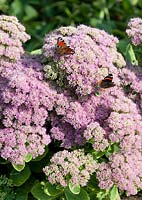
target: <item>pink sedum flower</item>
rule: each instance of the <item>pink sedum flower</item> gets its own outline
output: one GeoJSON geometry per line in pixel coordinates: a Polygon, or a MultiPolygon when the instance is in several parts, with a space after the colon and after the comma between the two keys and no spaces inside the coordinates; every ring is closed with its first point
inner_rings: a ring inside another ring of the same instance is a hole
{"type": "Polygon", "coordinates": [[[93,143],[92,145],[94,150],[98,151],[102,151],[106,149],[106,147],[110,146],[109,145],[109,142],[108,141],[105,137],[106,133],[104,129],[98,124],[100,123],[94,122],[96,123],[92,123],[87,126],[87,128],[84,132],[84,134],[83,134],[87,141],[93,143]]]}
{"type": "Polygon", "coordinates": [[[56,90],[52,87],[50,87],[48,83],[43,81],[42,66],[37,57],[33,56],[23,56],[21,60],[16,63],[13,63],[10,67],[8,66],[2,69],[0,78],[1,82],[1,101],[2,113],[1,124],[4,126],[0,129],[1,135],[1,142],[2,146],[0,147],[1,157],[9,160],[14,164],[23,164],[25,160],[26,154],[31,154],[33,159],[44,153],[46,145],[48,145],[51,141],[51,137],[47,134],[45,125],[48,118],[48,111],[52,110],[55,104],[56,90]],[[12,135],[13,139],[10,145],[8,136],[12,135]]]}
{"type": "Polygon", "coordinates": [[[19,23],[17,18],[13,16],[11,16],[1,15],[0,18],[0,67],[5,66],[6,62],[13,63],[11,62],[15,62],[20,59],[21,56],[24,52],[24,48],[23,50],[22,44],[26,42],[26,41],[30,39],[30,37],[25,31],[25,27],[19,23]]]}
{"type": "Polygon", "coordinates": [[[127,34],[130,38],[132,43],[136,46],[140,45],[142,42],[142,19],[137,17],[138,18],[131,18],[128,24],[128,29],[126,31],[127,34]]]}
{"type": "MultiPolygon", "coordinates": [[[[81,25],[75,28],[71,26],[67,28],[66,27],[62,27],[56,30],[49,34],[45,38],[45,42],[43,46],[43,55],[49,60],[48,64],[44,66],[45,73],[45,77],[50,80],[55,80],[60,86],[61,82],[64,87],[66,86],[70,87],[74,89],[78,95],[87,95],[93,92],[98,81],[100,79],[109,73],[116,73],[116,78],[117,76],[117,71],[115,66],[122,67],[126,64],[121,54],[117,51],[116,44],[118,43],[118,39],[102,30],[100,30],[83,25],[81,25]],[[72,55],[67,55],[59,56],[56,50],[57,38],[60,37],[65,40],[65,42],[76,52],[72,55]]],[[[117,79],[115,79],[118,85],[117,79]]]]}
{"type": "Polygon", "coordinates": [[[44,64],[41,64],[41,57],[28,55],[23,54],[22,43],[26,41],[29,37],[25,32],[25,28],[19,23],[16,17],[0,16],[0,65],[2,66],[0,76],[0,121],[1,125],[0,130],[0,156],[5,159],[9,160],[12,164],[23,164],[28,153],[34,158],[43,154],[47,145],[51,142],[58,141],[59,146],[67,150],[60,151],[54,154],[49,163],[43,170],[47,177],[49,182],[53,184],[61,184],[64,188],[70,183],[86,186],[92,174],[96,172],[97,178],[99,182],[99,187],[103,189],[110,189],[115,183],[122,190],[127,191],[129,195],[137,193],[137,189],[142,187],[142,172],[141,168],[142,164],[141,151],[142,123],[142,86],[141,82],[142,76],[141,67],[138,71],[132,67],[128,68],[121,68],[126,65],[123,57],[117,50],[116,46],[118,39],[102,30],[81,25],[77,27],[62,27],[46,35],[45,41],[43,47],[44,64]],[[90,154],[85,154],[84,150],[71,150],[77,148],[84,148],[87,142],[92,144],[91,151],[104,151],[112,145],[117,145],[117,151],[111,154],[107,154],[107,163],[103,162],[98,164],[96,162],[90,154]],[[71,55],[58,55],[56,47],[58,37],[62,37],[66,43],[76,52],[71,55]],[[104,90],[98,86],[98,81],[104,79],[109,73],[113,73],[113,81],[115,86],[104,90]]]}
{"type": "Polygon", "coordinates": [[[85,155],[83,150],[75,150],[71,152],[64,150],[65,151],[60,151],[55,154],[54,155],[50,160],[50,164],[44,168],[43,169],[44,172],[47,177],[49,182],[52,184],[60,184],[64,187],[65,187],[70,183],[77,185],[86,186],[88,181],[89,181],[91,174],[94,173],[97,168],[97,164],[93,159],[93,157],[89,154],[85,155]]]}

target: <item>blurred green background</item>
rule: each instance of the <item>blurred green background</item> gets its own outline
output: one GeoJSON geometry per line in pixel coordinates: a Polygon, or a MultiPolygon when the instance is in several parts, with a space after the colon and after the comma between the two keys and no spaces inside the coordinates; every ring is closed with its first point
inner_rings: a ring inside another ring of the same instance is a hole
{"type": "Polygon", "coordinates": [[[83,24],[89,25],[93,27],[97,27],[115,35],[120,39],[125,37],[125,31],[127,24],[128,20],[132,17],[142,17],[142,0],[81,0],[21,0],[0,0],[0,14],[4,14],[17,16],[17,17],[22,23],[26,28],[28,33],[32,36],[32,39],[26,43],[25,48],[29,51],[40,48],[42,45],[45,34],[49,32],[58,27],[63,26],[83,24]]]}

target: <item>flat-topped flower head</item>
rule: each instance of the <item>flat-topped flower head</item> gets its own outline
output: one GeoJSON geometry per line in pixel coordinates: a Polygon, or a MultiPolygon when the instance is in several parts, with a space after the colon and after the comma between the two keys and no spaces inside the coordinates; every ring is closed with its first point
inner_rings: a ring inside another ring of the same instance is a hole
{"type": "Polygon", "coordinates": [[[130,38],[132,43],[136,46],[141,44],[142,42],[142,19],[138,17],[134,18],[131,18],[128,24],[128,28],[127,28],[126,32],[130,38]]]}
{"type": "Polygon", "coordinates": [[[48,117],[48,111],[52,111],[55,104],[56,96],[56,90],[48,83],[43,81],[42,66],[37,56],[23,56],[21,60],[16,63],[12,63],[12,67],[7,67],[3,68],[0,78],[0,83],[2,115],[1,120],[2,127],[0,129],[0,153],[1,157],[8,160],[14,164],[23,164],[26,155],[31,154],[33,158],[43,154],[45,150],[45,146],[49,144],[51,141],[50,137],[46,131],[46,127],[45,124],[48,117]]]}
{"type": "Polygon", "coordinates": [[[24,52],[24,48],[23,50],[22,44],[26,42],[26,41],[30,39],[30,37],[25,31],[25,27],[21,24],[19,23],[17,18],[13,16],[11,16],[1,15],[0,18],[0,66],[5,66],[8,61],[10,63],[15,62],[20,59],[21,54],[25,53],[24,52]]]}
{"type": "Polygon", "coordinates": [[[51,33],[46,35],[45,40],[43,47],[43,54],[48,60],[46,65],[44,69],[45,73],[45,77],[50,80],[56,80],[57,84],[66,87],[70,87],[74,89],[77,94],[82,95],[87,95],[93,92],[96,85],[98,81],[106,76],[110,73],[114,74],[117,83],[117,73],[116,66],[121,68],[126,64],[121,54],[117,52],[116,44],[118,43],[118,39],[114,36],[110,35],[104,31],[94,28],[89,27],[84,25],[81,25],[77,27],[68,26],[70,27],[62,27],[56,30],[51,33]]]}
{"type": "Polygon", "coordinates": [[[91,174],[93,174],[97,168],[97,164],[95,160],[93,160],[93,158],[91,154],[89,154],[85,155],[83,150],[75,150],[71,152],[64,150],[65,151],[60,151],[55,154],[54,155],[50,160],[50,164],[43,169],[44,172],[47,177],[49,182],[52,184],[60,184],[64,187],[65,187],[70,183],[77,185],[86,186],[88,181],[89,181],[91,174]]]}

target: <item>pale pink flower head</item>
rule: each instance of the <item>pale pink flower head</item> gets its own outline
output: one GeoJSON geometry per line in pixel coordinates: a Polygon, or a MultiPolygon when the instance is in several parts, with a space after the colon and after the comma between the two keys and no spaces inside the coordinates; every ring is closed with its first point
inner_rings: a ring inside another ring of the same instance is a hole
{"type": "Polygon", "coordinates": [[[65,151],[60,151],[55,154],[54,155],[50,160],[50,164],[47,166],[43,168],[43,171],[47,177],[49,182],[52,184],[59,184],[65,187],[70,183],[77,185],[86,186],[88,181],[89,181],[91,175],[96,171],[97,167],[98,167],[96,162],[93,158],[91,154],[89,154],[85,155],[83,150],[75,150],[71,152],[64,150],[65,151]]]}
{"type": "Polygon", "coordinates": [[[21,56],[24,52],[24,48],[23,50],[22,44],[26,42],[26,41],[30,39],[30,37],[25,31],[25,27],[21,24],[19,23],[17,18],[13,16],[11,16],[1,15],[0,18],[0,65],[3,66],[7,66],[7,63],[11,63],[15,62],[20,59],[21,56]]]}
{"type": "Polygon", "coordinates": [[[138,17],[134,18],[131,18],[128,24],[128,30],[127,28],[126,32],[130,38],[132,43],[136,46],[142,43],[142,19],[138,17]]]}
{"type": "Polygon", "coordinates": [[[98,151],[102,151],[106,149],[107,146],[108,148],[109,144],[109,143],[107,139],[105,138],[106,134],[105,130],[100,126],[98,122],[93,122],[95,123],[92,123],[88,125],[86,131],[85,129],[83,136],[84,134],[85,139],[92,144],[94,150],[98,151]]]}
{"type": "Polygon", "coordinates": [[[100,79],[101,79],[108,75],[108,73],[112,73],[115,77],[116,84],[119,85],[117,74],[116,66],[121,68],[126,64],[121,54],[117,51],[116,44],[118,43],[118,39],[115,37],[102,30],[101,30],[83,25],[80,25],[76,27],[68,26],[70,27],[61,27],[50,33],[46,35],[45,40],[43,47],[43,54],[47,61],[44,68],[45,73],[45,77],[50,80],[55,80],[57,84],[61,86],[73,88],[74,91],[79,95],[87,95],[93,92],[95,87],[100,79]],[[63,46],[68,46],[75,52],[72,54],[59,54],[57,48],[58,50],[57,44],[58,38],[62,38],[66,44],[63,46]]]}

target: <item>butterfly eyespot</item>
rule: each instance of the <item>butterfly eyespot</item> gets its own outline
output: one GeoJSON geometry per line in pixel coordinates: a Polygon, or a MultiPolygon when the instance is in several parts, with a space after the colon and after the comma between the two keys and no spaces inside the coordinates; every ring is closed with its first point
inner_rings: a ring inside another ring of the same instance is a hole
{"type": "Polygon", "coordinates": [[[65,41],[60,37],[59,38],[58,36],[57,41],[65,41]]]}

